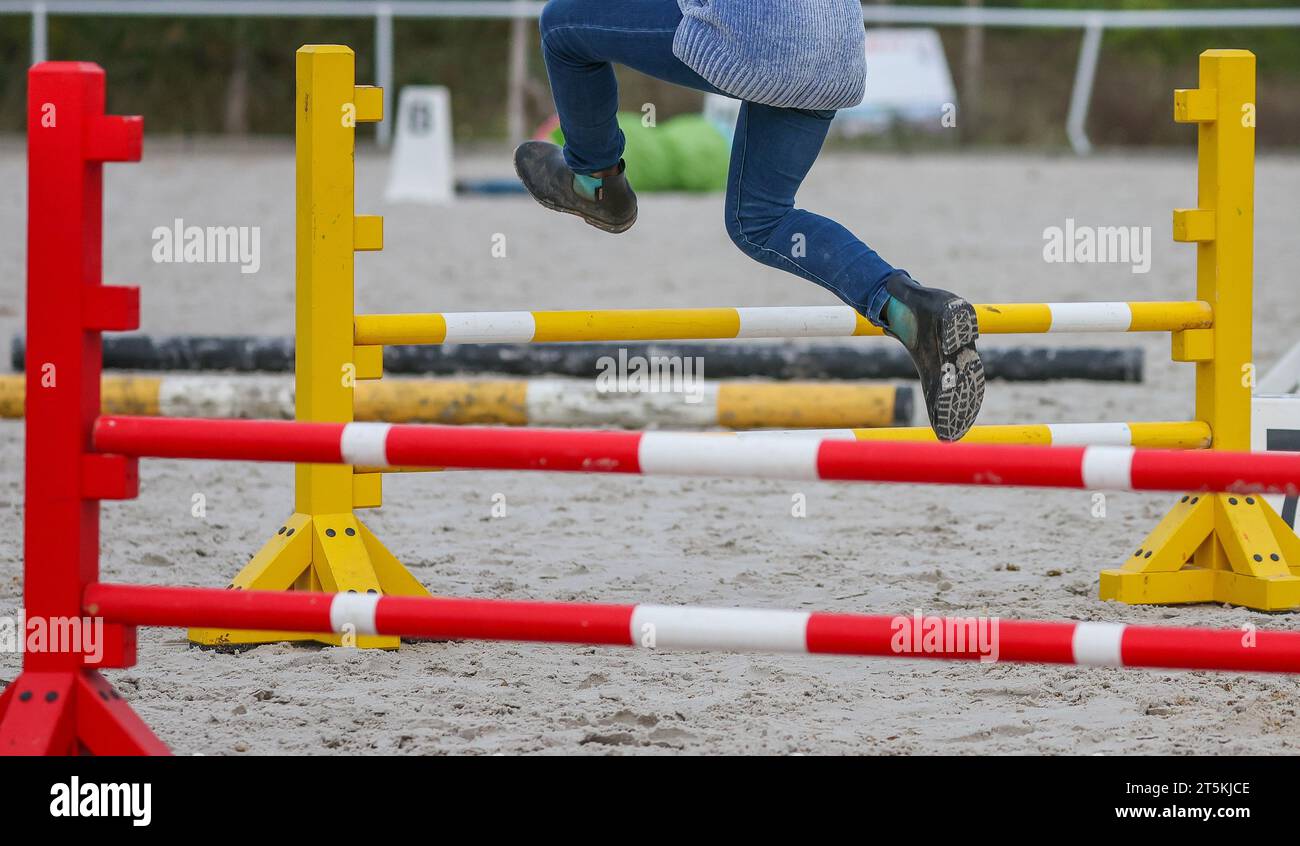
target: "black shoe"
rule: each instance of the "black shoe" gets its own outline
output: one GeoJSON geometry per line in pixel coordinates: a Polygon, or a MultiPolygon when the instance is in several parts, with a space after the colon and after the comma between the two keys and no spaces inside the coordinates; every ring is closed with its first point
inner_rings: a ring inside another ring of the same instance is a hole
{"type": "Polygon", "coordinates": [[[604,177],[600,186],[595,189],[592,197],[585,196],[574,187],[575,174],[565,164],[562,148],[549,142],[529,141],[518,146],[514,154],[515,170],[524,186],[539,203],[550,209],[580,216],[587,223],[608,232],[620,233],[630,228],[638,218],[636,197],[624,173],[625,163],[620,159],[617,174],[604,177]]]}
{"type": "Polygon", "coordinates": [[[901,341],[908,350],[918,372],[931,426],[940,441],[954,441],[964,436],[974,423],[980,409],[984,392],[984,370],[974,343],[979,335],[975,310],[966,300],[946,291],[921,286],[900,270],[890,276],[885,283],[887,292],[904,307],[905,313],[882,314],[891,324],[884,327],[885,333],[901,341]]]}

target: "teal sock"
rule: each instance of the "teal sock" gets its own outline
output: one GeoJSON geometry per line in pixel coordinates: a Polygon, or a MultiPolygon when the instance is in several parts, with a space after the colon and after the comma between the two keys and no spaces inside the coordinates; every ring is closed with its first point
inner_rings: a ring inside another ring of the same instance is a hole
{"type": "Polygon", "coordinates": [[[883,310],[889,330],[908,347],[914,344],[917,334],[917,326],[915,316],[911,310],[896,298],[890,296],[883,310]]]}
{"type": "Polygon", "coordinates": [[[603,184],[603,178],[575,173],[574,177],[573,186],[576,192],[587,199],[592,201],[596,201],[596,192],[603,184]]]}

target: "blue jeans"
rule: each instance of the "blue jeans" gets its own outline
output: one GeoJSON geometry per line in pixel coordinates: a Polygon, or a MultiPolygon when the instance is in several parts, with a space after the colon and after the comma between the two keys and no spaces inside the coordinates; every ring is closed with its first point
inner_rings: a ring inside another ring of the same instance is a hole
{"type": "MultiPolygon", "coordinates": [[[[794,206],[796,192],[820,152],[834,112],[778,108],[743,101],[734,134],[725,207],[726,228],[733,242],[754,259],[822,285],[877,325],[887,297],[883,282],[895,269],[838,222],[794,206]]],[[[662,80],[698,90],[725,95],[674,56],[672,48],[674,33],[682,17],[677,0],[549,0],[540,17],[542,49],[564,137],[566,163],[578,174],[590,174],[616,165],[623,153],[624,137],[616,122],[618,91],[612,63],[617,63],[662,80]]],[[[635,171],[628,174],[635,186],[635,171]]]]}

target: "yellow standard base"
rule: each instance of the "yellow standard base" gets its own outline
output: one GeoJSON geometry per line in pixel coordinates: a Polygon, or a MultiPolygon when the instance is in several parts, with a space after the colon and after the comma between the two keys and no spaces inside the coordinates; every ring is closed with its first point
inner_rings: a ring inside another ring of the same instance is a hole
{"type": "Polygon", "coordinates": [[[1100,577],[1100,598],[1132,604],[1168,604],[1217,602],[1270,611],[1300,608],[1300,539],[1263,498],[1251,495],[1219,493],[1185,495],[1121,568],[1102,570],[1100,577]]]}
{"type": "MultiPolygon", "coordinates": [[[[303,590],[335,593],[349,591],[360,593],[375,592],[388,595],[429,596],[428,592],[352,513],[313,516],[297,513],[292,516],[231,582],[231,589],[286,591],[303,590]]],[[[362,648],[397,649],[399,638],[388,636],[302,633],[296,632],[195,628],[188,631],[189,641],[200,645],[222,647],[286,641],[314,641],[334,645],[346,644],[362,648]]]]}

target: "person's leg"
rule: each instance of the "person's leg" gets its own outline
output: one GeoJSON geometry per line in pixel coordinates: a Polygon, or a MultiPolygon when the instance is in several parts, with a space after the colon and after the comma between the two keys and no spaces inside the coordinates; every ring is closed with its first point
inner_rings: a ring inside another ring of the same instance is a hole
{"type": "Polygon", "coordinates": [[[881,322],[881,310],[887,298],[884,287],[885,279],[897,270],[838,222],[794,206],[795,195],[823,146],[834,112],[784,109],[747,102],[742,104],[733,143],[725,208],[727,230],[733,241],[745,252],[762,263],[796,274],[827,288],[878,326],[881,322]]]}
{"type": "Polygon", "coordinates": [[[587,176],[616,166],[623,152],[623,136],[617,125],[618,89],[612,64],[617,63],[670,83],[712,92],[718,91],[673,55],[673,38],[682,17],[677,0],[550,0],[542,11],[540,22],[542,49],[556,109],[565,138],[565,161],[573,172],[587,176]]]}
{"type": "Polygon", "coordinates": [[[676,0],[550,0],[543,10],[540,22],[542,49],[565,142],[563,149],[543,141],[527,141],[515,150],[515,169],[527,191],[544,207],[578,216],[593,226],[612,233],[624,232],[636,222],[637,199],[624,173],[623,152],[625,139],[617,123],[618,91],[612,63],[618,63],[666,81],[707,91],[716,91],[672,54],[673,38],[682,16],[676,0]]]}
{"type": "Polygon", "coordinates": [[[833,112],[783,109],[747,102],[742,105],[734,139],[725,208],[727,231],[738,247],[762,263],[799,275],[824,287],[904,344],[916,365],[932,428],[941,440],[956,440],[966,433],[977,416],[984,390],[983,368],[974,345],[978,332],[974,310],[965,300],[949,292],[921,287],[904,271],[896,269],[839,223],[794,206],[795,195],[822,147],[833,112]]]}

